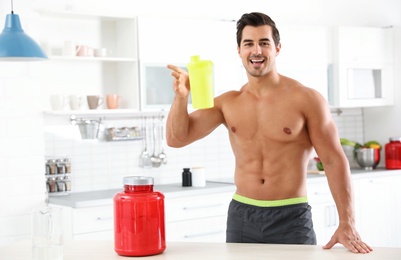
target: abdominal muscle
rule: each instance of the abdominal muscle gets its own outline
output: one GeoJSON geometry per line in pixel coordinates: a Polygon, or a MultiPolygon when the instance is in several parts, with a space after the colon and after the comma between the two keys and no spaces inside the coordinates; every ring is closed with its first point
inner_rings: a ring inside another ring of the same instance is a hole
{"type": "Polygon", "coordinates": [[[241,153],[236,152],[237,149],[233,149],[236,156],[235,181],[237,194],[250,198],[260,200],[278,200],[306,196],[306,167],[311,149],[300,148],[300,144],[286,144],[284,148],[270,149],[267,151],[256,151],[254,146],[252,149],[246,149],[241,153]]]}

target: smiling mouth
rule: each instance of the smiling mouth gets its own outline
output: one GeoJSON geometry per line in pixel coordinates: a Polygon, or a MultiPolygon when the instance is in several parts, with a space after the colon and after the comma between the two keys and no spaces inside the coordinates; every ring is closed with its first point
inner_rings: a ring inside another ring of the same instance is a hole
{"type": "Polygon", "coordinates": [[[253,64],[262,64],[264,61],[264,59],[250,59],[250,62],[253,64]]]}

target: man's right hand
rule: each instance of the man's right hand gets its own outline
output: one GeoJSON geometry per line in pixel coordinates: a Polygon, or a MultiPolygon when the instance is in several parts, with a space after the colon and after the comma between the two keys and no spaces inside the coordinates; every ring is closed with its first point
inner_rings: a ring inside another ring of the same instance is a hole
{"type": "Polygon", "coordinates": [[[184,98],[187,98],[189,94],[190,88],[188,72],[174,65],[169,65],[166,67],[172,71],[171,75],[175,78],[174,79],[173,88],[176,94],[184,98]]]}

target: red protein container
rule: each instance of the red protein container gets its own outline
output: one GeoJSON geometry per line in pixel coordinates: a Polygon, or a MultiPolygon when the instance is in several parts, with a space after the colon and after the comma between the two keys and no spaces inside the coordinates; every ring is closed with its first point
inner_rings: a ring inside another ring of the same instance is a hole
{"type": "Polygon", "coordinates": [[[386,168],[389,169],[401,169],[401,137],[392,137],[391,139],[390,137],[390,142],[385,145],[385,150],[386,168]]]}
{"type": "Polygon", "coordinates": [[[115,252],[120,255],[125,256],[147,256],[161,253],[166,249],[165,231],[164,196],[161,192],[153,191],[153,178],[149,177],[135,176],[130,176],[123,179],[124,187],[124,191],[117,193],[114,197],[114,220],[115,252]]]}

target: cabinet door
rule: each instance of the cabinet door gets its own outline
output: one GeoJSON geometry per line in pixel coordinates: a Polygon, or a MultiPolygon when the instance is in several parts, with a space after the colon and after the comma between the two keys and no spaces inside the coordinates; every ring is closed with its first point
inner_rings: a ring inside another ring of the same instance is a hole
{"type": "Polygon", "coordinates": [[[377,176],[375,177],[358,180],[358,199],[355,201],[358,202],[356,215],[358,226],[358,231],[363,239],[365,241],[372,246],[395,246],[396,237],[400,232],[396,230],[397,223],[399,223],[399,218],[397,219],[396,206],[397,200],[399,204],[399,197],[395,197],[396,188],[394,185],[395,178],[386,176],[386,177],[377,176]]]}
{"type": "Polygon", "coordinates": [[[393,44],[392,27],[385,28],[377,27],[339,27],[338,30],[339,63],[350,63],[357,62],[364,63],[393,64],[393,57],[389,51],[393,48],[393,44]]]}
{"type": "Polygon", "coordinates": [[[166,240],[169,242],[218,242],[222,243],[225,242],[226,234],[226,216],[217,216],[219,217],[202,218],[183,221],[171,222],[166,223],[166,240]]]}
{"type": "Polygon", "coordinates": [[[208,195],[198,196],[193,196],[182,198],[165,199],[165,208],[166,222],[170,222],[174,221],[194,219],[217,216],[226,216],[227,214],[228,206],[232,198],[233,192],[229,192],[225,193],[217,193],[208,195]]]}
{"type": "Polygon", "coordinates": [[[329,65],[330,104],[334,106],[349,107],[386,106],[394,104],[394,78],[393,37],[393,28],[365,27],[339,27],[333,30],[333,65],[329,65]]]}
{"type": "Polygon", "coordinates": [[[333,201],[328,203],[318,203],[312,205],[312,217],[318,245],[323,245],[327,244],[337,228],[339,223],[337,211],[336,207],[333,201]]]}
{"type": "Polygon", "coordinates": [[[339,221],[336,206],[331,194],[326,178],[322,178],[318,181],[313,183],[308,183],[308,201],[312,208],[312,216],[314,227],[315,232],[317,237],[317,244],[321,245],[325,245],[329,241],[331,237],[334,233],[338,226],[339,221]]]}
{"type": "Polygon", "coordinates": [[[395,231],[394,247],[401,247],[401,197],[401,188],[400,190],[401,184],[401,175],[400,173],[396,176],[394,176],[394,191],[395,193],[393,197],[395,201],[393,205],[396,209],[396,214],[395,219],[398,220],[394,223],[395,225],[394,229],[395,231]]]}
{"type": "Polygon", "coordinates": [[[279,73],[292,78],[298,81],[305,86],[318,90],[327,100],[328,96],[327,65],[329,57],[328,38],[328,28],[321,26],[280,26],[281,50],[276,59],[277,63],[277,68],[279,73]]]}
{"type": "Polygon", "coordinates": [[[95,207],[81,208],[73,209],[72,215],[73,221],[72,220],[73,226],[73,235],[84,233],[104,231],[113,230],[114,220],[114,212],[112,206],[98,206],[100,207],[95,207]]]}
{"type": "Polygon", "coordinates": [[[234,21],[220,21],[216,20],[156,17],[138,17],[139,49],[139,55],[141,71],[141,76],[140,80],[141,92],[142,108],[147,110],[157,108],[168,108],[173,100],[172,81],[170,73],[166,67],[167,64],[173,64],[185,68],[189,62],[191,56],[198,55],[204,60],[211,60],[215,66],[213,71],[215,96],[219,95],[229,90],[238,90],[245,81],[243,66],[237,52],[236,37],[236,29],[234,21]],[[150,72],[162,69],[166,72],[157,72],[162,77],[150,75],[150,72]],[[160,85],[168,94],[160,97],[160,85]],[[146,74],[146,70],[149,70],[149,74],[146,74]],[[155,69],[151,68],[153,63],[155,69]]]}

